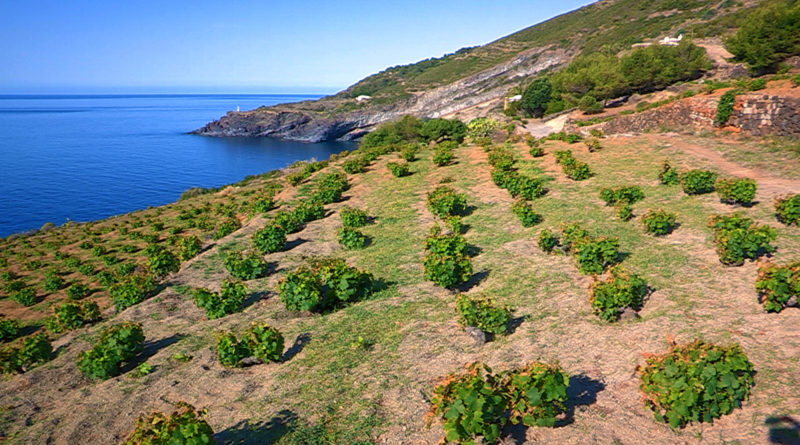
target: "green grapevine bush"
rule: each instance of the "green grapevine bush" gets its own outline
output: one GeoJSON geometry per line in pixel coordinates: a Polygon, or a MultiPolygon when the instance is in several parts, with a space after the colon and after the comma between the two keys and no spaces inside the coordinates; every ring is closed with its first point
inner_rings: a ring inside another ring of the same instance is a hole
{"type": "Polygon", "coordinates": [[[373,276],[369,273],[347,266],[343,260],[335,259],[331,260],[318,260],[307,266],[302,266],[287,275],[278,285],[279,298],[283,301],[287,309],[293,311],[309,311],[322,312],[344,304],[361,300],[370,295],[373,290],[373,276]]]}
{"type": "Polygon", "coordinates": [[[366,167],[369,163],[366,159],[360,158],[349,158],[342,164],[342,168],[349,174],[353,174],[360,173],[364,172],[366,167]]]}
{"type": "Polygon", "coordinates": [[[70,302],[64,303],[54,308],[54,318],[48,325],[48,329],[55,333],[59,333],[68,330],[72,330],[97,321],[100,319],[100,311],[97,303],[90,301],[85,301],[81,303],[70,302]]]}
{"type": "Polygon", "coordinates": [[[623,221],[627,221],[633,218],[633,209],[631,204],[626,202],[618,202],[615,206],[617,213],[618,217],[623,221]]]}
{"type": "Polygon", "coordinates": [[[283,250],[286,244],[286,233],[285,228],[273,222],[273,223],[266,226],[256,231],[253,236],[252,240],[254,247],[264,254],[276,252],[283,250]]]}
{"type": "Polygon", "coordinates": [[[511,317],[511,310],[504,306],[498,306],[493,298],[482,296],[473,296],[465,294],[460,294],[456,301],[456,309],[459,315],[459,323],[463,326],[468,326],[475,327],[485,332],[498,335],[506,333],[511,317]]]}
{"type": "Polygon", "coordinates": [[[516,159],[513,153],[510,149],[505,147],[501,148],[496,148],[489,153],[488,160],[490,165],[496,169],[502,171],[509,171],[513,169],[516,159]]]}
{"type": "Polygon", "coordinates": [[[275,206],[275,202],[271,194],[267,194],[257,198],[250,204],[250,208],[251,212],[256,213],[265,213],[276,207],[275,206]]]}
{"type": "Polygon", "coordinates": [[[446,148],[440,148],[438,147],[434,149],[434,154],[432,159],[434,164],[438,166],[445,166],[451,163],[454,159],[454,155],[452,149],[446,148]]]}
{"type": "Polygon", "coordinates": [[[800,295],[800,262],[794,262],[784,266],[780,266],[767,262],[759,267],[758,276],[756,280],[755,287],[759,294],[760,301],[764,306],[765,310],[769,312],[779,312],[786,307],[790,305],[797,306],[800,295]]]}
{"type": "Polygon", "coordinates": [[[390,162],[386,164],[388,168],[395,177],[401,177],[409,175],[410,171],[408,165],[404,163],[390,162]]]}
{"type": "Polygon", "coordinates": [[[284,339],[281,332],[263,323],[255,323],[247,330],[241,340],[231,333],[221,333],[217,339],[217,350],[220,363],[227,367],[237,367],[244,358],[255,357],[263,363],[271,361],[278,362],[284,350],[284,339]]]}
{"type": "Polygon", "coordinates": [[[429,210],[434,214],[443,218],[447,216],[462,215],[466,212],[466,195],[457,193],[450,187],[441,185],[427,194],[427,205],[429,210]]]}
{"type": "Polygon", "coordinates": [[[612,189],[608,188],[601,189],[600,198],[609,206],[619,203],[623,203],[632,204],[642,200],[645,196],[640,187],[636,186],[624,186],[612,189]]]}
{"type": "Polygon", "coordinates": [[[241,280],[251,280],[265,276],[268,269],[268,265],[261,255],[255,252],[245,252],[236,250],[232,250],[227,253],[224,260],[224,265],[228,272],[235,278],[241,280]]]}
{"type": "Polygon", "coordinates": [[[651,211],[642,216],[642,222],[647,232],[657,236],[665,235],[671,233],[674,229],[676,225],[676,215],[660,209],[659,210],[651,211]]]}
{"type": "Polygon", "coordinates": [[[403,148],[401,152],[401,156],[404,160],[408,162],[412,162],[416,160],[417,149],[416,145],[411,144],[403,148]]]}
{"type": "Polygon", "coordinates": [[[11,294],[10,298],[17,303],[27,307],[34,305],[36,302],[36,297],[35,290],[29,287],[21,289],[11,294]]]}
{"type": "Polygon", "coordinates": [[[24,372],[50,360],[53,352],[52,346],[44,333],[40,333],[23,339],[22,344],[19,348],[7,347],[0,349],[0,373],[6,374],[24,372]]]}
{"type": "Polygon", "coordinates": [[[735,90],[729,90],[720,97],[717,107],[716,115],[714,121],[718,126],[722,126],[728,122],[733,110],[737,93],[735,90]]]}
{"type": "Polygon", "coordinates": [[[512,211],[522,223],[523,227],[531,227],[543,221],[541,215],[537,214],[529,203],[523,199],[517,199],[512,205],[512,211]]]}
{"type": "Polygon", "coordinates": [[[730,266],[738,266],[743,264],[745,259],[754,260],[763,255],[774,252],[776,248],[769,243],[777,238],[777,232],[772,227],[756,225],[753,220],[737,212],[729,215],[717,215],[712,217],[709,222],[709,226],[714,230],[715,234],[716,249],[721,263],[730,266]]]}
{"type": "Polygon", "coordinates": [[[110,286],[109,293],[118,312],[143,301],[150,296],[156,291],[157,287],[155,279],[151,276],[147,275],[131,275],[121,279],[120,281],[110,286]]]}
{"type": "Polygon", "coordinates": [[[544,156],[545,154],[543,147],[539,146],[534,146],[529,149],[529,154],[533,157],[535,158],[544,156]]]}
{"type": "Polygon", "coordinates": [[[577,180],[583,180],[587,179],[593,175],[588,165],[574,158],[572,153],[569,149],[562,151],[555,151],[554,154],[557,162],[562,166],[562,170],[570,179],[577,180]]]}
{"type": "Polygon", "coordinates": [[[554,427],[558,416],[566,410],[567,391],[569,384],[569,376],[557,365],[534,362],[521,368],[505,372],[500,375],[500,385],[509,410],[509,419],[512,424],[522,423],[527,426],[554,427]]]}
{"type": "Polygon", "coordinates": [[[350,227],[340,227],[337,233],[337,239],[340,245],[351,250],[364,248],[367,244],[368,240],[367,236],[358,230],[350,227]]]}
{"type": "Polygon", "coordinates": [[[325,212],[323,204],[318,201],[308,200],[302,202],[295,207],[292,212],[294,220],[300,222],[301,224],[324,218],[325,212]]]}
{"type": "Polygon", "coordinates": [[[560,243],[559,238],[554,233],[547,229],[545,229],[540,232],[538,239],[538,244],[539,248],[548,253],[551,253],[560,243]]]}
{"type": "Polygon", "coordinates": [[[500,123],[494,119],[486,117],[481,117],[471,120],[467,125],[467,135],[474,139],[484,137],[490,137],[493,131],[494,131],[500,127],[500,123]]]}
{"type": "Polygon", "coordinates": [[[425,277],[441,287],[448,288],[467,281],[472,275],[472,265],[470,259],[464,255],[452,255],[436,253],[430,253],[423,259],[423,264],[425,272],[425,277]]]}
{"type": "Polygon", "coordinates": [[[216,319],[238,312],[241,308],[247,294],[247,290],[244,284],[238,281],[226,280],[222,282],[220,293],[212,292],[203,288],[195,289],[193,294],[195,303],[198,307],[205,310],[207,315],[208,319],[216,319]]]}
{"type": "MultiPolygon", "coordinates": [[[[318,202],[322,204],[327,204],[339,201],[341,198],[343,192],[347,190],[349,186],[346,175],[340,171],[335,171],[324,175],[317,181],[315,191],[309,199],[314,202],[318,202]]],[[[313,219],[318,219],[323,216],[318,217],[313,219]]]]}
{"type": "Polygon", "coordinates": [[[638,311],[641,307],[648,292],[648,287],[644,280],[637,275],[628,272],[619,266],[611,268],[609,276],[604,280],[594,282],[590,289],[590,303],[595,313],[605,320],[611,322],[616,320],[626,307],[638,311]]]}
{"type": "Polygon", "coordinates": [[[754,368],[738,344],[723,347],[698,340],[684,345],[673,345],[666,353],[649,357],[644,366],[639,369],[641,376],[641,389],[645,397],[645,403],[654,413],[656,420],[669,423],[673,428],[682,427],[691,422],[713,422],[714,419],[730,413],[748,398],[753,381],[754,368]]]}
{"type": "Polygon", "coordinates": [[[459,233],[446,234],[442,233],[441,229],[437,224],[431,228],[431,234],[425,239],[424,247],[428,252],[449,255],[466,255],[468,246],[466,240],[459,233]]]}
{"type": "Polygon", "coordinates": [[[343,207],[340,211],[340,216],[343,226],[347,227],[356,228],[365,226],[368,222],[368,215],[366,211],[359,209],[351,207],[343,207]]]}
{"type": "Polygon", "coordinates": [[[84,298],[90,294],[91,292],[90,288],[86,285],[82,283],[76,283],[67,288],[66,293],[69,299],[74,300],[79,300],[84,298]]]}
{"type": "Polygon", "coordinates": [[[91,350],[85,351],[79,355],[77,364],[79,369],[88,377],[93,380],[99,379],[104,380],[119,375],[123,363],[128,362],[143,350],[144,340],[144,334],[140,324],[129,322],[124,323],[106,328],[101,334],[91,350]]]}
{"type": "Polygon", "coordinates": [[[696,195],[710,193],[715,190],[715,182],[717,178],[717,174],[713,172],[705,170],[691,170],[680,175],[680,181],[685,193],[689,195],[696,195]]]}
{"type": "Polygon", "coordinates": [[[180,267],[180,260],[173,254],[165,248],[161,246],[154,245],[148,247],[148,266],[150,271],[157,277],[163,277],[171,273],[177,272],[180,267]]]}
{"type": "Polygon", "coordinates": [[[169,415],[158,412],[153,412],[148,417],[140,416],[137,420],[135,429],[122,445],[175,445],[179,444],[194,445],[208,445],[216,443],[213,430],[206,420],[207,412],[203,410],[198,410],[186,402],[177,402],[176,406],[177,410],[169,415]]]}
{"type": "Polygon", "coordinates": [[[5,317],[0,316],[0,342],[6,342],[14,339],[18,336],[19,326],[17,320],[4,318],[5,317]]]}
{"type": "Polygon", "coordinates": [[[543,180],[522,175],[514,171],[509,171],[493,170],[491,175],[494,183],[499,187],[505,189],[514,197],[521,197],[527,200],[532,200],[546,194],[547,190],[544,186],[543,180]]]}
{"type": "Polygon", "coordinates": [[[196,236],[192,235],[185,237],[181,238],[178,242],[178,256],[180,260],[185,261],[195,257],[200,252],[202,245],[202,241],[196,236]]]}
{"type": "Polygon", "coordinates": [[[777,218],[779,221],[787,225],[800,225],[800,194],[794,194],[775,199],[775,206],[777,218]]]}
{"type": "Polygon", "coordinates": [[[569,242],[568,247],[575,257],[577,261],[580,272],[584,274],[599,274],[605,271],[605,269],[619,261],[619,242],[617,238],[595,237],[590,236],[588,232],[576,224],[569,224],[563,229],[564,239],[569,242]]]}
{"type": "Polygon", "coordinates": [[[715,186],[716,191],[720,198],[721,202],[729,204],[735,204],[747,206],[751,205],[755,196],[757,187],[756,183],[753,179],[743,178],[735,179],[720,179],[716,181],[715,186]]]}
{"type": "Polygon", "coordinates": [[[218,240],[232,233],[241,228],[241,223],[236,217],[231,217],[222,222],[223,223],[218,224],[212,236],[213,240],[218,240]]]}
{"type": "Polygon", "coordinates": [[[666,185],[677,185],[679,182],[679,175],[676,169],[670,165],[669,161],[665,160],[659,173],[658,178],[661,184],[666,185]]]}

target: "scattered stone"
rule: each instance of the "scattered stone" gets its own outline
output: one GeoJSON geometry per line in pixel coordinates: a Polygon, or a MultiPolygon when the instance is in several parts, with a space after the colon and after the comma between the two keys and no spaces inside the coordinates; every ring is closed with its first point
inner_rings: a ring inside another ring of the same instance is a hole
{"type": "Polygon", "coordinates": [[[475,327],[469,326],[465,328],[465,332],[471,336],[475,342],[475,346],[480,347],[486,343],[487,339],[486,333],[479,329],[475,327]]]}
{"type": "Polygon", "coordinates": [[[797,295],[790,297],[788,301],[787,299],[786,306],[789,307],[794,307],[798,306],[798,296],[797,295]]]}
{"type": "Polygon", "coordinates": [[[622,321],[626,321],[635,320],[639,318],[640,318],[638,313],[633,309],[629,307],[625,307],[621,312],[618,318],[622,321]]]}

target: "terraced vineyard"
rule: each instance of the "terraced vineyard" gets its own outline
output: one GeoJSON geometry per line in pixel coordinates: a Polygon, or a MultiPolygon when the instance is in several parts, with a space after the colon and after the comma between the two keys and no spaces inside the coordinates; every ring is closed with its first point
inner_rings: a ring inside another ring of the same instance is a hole
{"type": "MultiPolygon", "coordinates": [[[[47,332],[54,350],[41,365],[32,361],[0,381],[0,430],[8,443],[119,443],[133,431],[138,417],[152,411],[172,412],[171,403],[185,401],[208,414],[181,407],[181,418],[204,418],[219,443],[435,443],[444,436],[458,441],[466,430],[440,420],[455,397],[447,385],[469,382],[500,394],[475,431],[543,443],[762,443],[792,433],[779,417],[800,415],[800,311],[774,302],[767,313],[755,287],[759,265],[772,250],[770,261],[782,266],[800,259],[800,227],[778,221],[772,199],[800,192],[800,181],[717,160],[716,139],[667,134],[604,138],[591,147],[559,141],[537,141],[545,156],[523,143],[502,146],[465,144],[451,149],[452,161],[433,163],[438,150],[423,145],[413,154],[385,147],[275,173],[170,205],[95,223],[74,225],[3,242],[4,284],[20,282],[3,295],[34,289],[34,304],[26,308],[8,298],[0,301],[0,312],[20,323],[19,337],[47,332]],[[737,362],[724,369],[738,379],[730,398],[696,419],[659,401],[659,366],[685,354],[684,346],[703,350],[709,364],[721,353],[737,362]],[[689,170],[709,170],[721,178],[750,177],[758,184],[750,206],[724,204],[716,193],[686,194],[683,185],[658,179],[666,159],[681,179],[689,170]],[[117,352],[97,340],[101,332],[123,322],[139,323],[144,341],[126,324],[131,354],[119,354],[116,372],[91,380],[76,363],[117,352]],[[96,301],[103,310],[100,323],[88,316],[84,328],[44,330],[44,320],[80,282],[89,289],[75,301],[96,301]],[[139,275],[158,282],[114,315],[110,302],[116,285],[139,275]],[[733,265],[722,265],[720,254],[731,255],[728,232],[740,228],[761,234],[733,265]],[[711,217],[741,212],[730,228],[708,227],[711,217]],[[188,236],[197,236],[203,249],[195,256],[179,254],[188,236]],[[44,290],[48,274],[62,278],[61,290],[44,290]],[[541,383],[544,403],[532,400],[528,389],[541,383]],[[485,362],[492,370],[474,368],[464,377],[464,363],[485,362]],[[363,165],[360,173],[339,173],[346,162],[363,165]],[[481,331],[463,328],[476,318],[487,317],[481,331]],[[552,234],[551,243],[539,243],[545,230],[552,234]],[[437,389],[443,377],[459,372],[437,389]],[[735,343],[742,348],[715,349],[735,343]],[[392,174],[404,164],[408,172],[392,174]],[[134,265],[121,271],[117,263],[134,265]]],[[[758,165],[800,166],[799,160],[765,151],[758,165]]],[[[752,152],[753,141],[729,140],[724,153],[752,152]]]]}

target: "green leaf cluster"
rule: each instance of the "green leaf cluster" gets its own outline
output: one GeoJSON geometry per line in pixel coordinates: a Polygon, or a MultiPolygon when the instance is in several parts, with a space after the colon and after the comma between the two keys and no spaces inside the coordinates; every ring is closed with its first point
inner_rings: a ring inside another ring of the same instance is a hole
{"type": "Polygon", "coordinates": [[[156,291],[157,287],[156,281],[152,276],[136,274],[137,275],[130,275],[120,278],[120,280],[109,287],[109,293],[114,304],[118,312],[119,312],[144,300],[149,297],[156,291]]]}
{"type": "Polygon", "coordinates": [[[739,345],[721,346],[699,341],[683,345],[674,345],[666,353],[649,357],[644,366],[640,368],[641,378],[640,388],[645,396],[645,403],[653,411],[656,420],[667,423],[674,428],[682,427],[691,422],[713,422],[714,419],[730,413],[748,398],[753,382],[754,368],[739,345]]]}
{"type": "Polygon", "coordinates": [[[666,185],[677,185],[680,181],[678,172],[675,168],[671,166],[668,160],[665,160],[662,165],[661,169],[659,173],[658,178],[661,184],[666,185]]]}
{"type": "Polygon", "coordinates": [[[231,217],[226,219],[217,225],[212,235],[213,240],[218,240],[232,233],[241,228],[241,223],[236,217],[231,217]]]}
{"type": "Polygon", "coordinates": [[[565,150],[563,151],[555,151],[554,153],[557,163],[561,165],[563,171],[568,178],[578,181],[590,178],[593,174],[587,163],[575,159],[570,150],[565,150]]]}
{"type": "Polygon", "coordinates": [[[366,211],[361,209],[345,206],[339,212],[340,218],[344,227],[358,228],[367,225],[368,221],[368,215],[366,211]]]}
{"type": "Polygon", "coordinates": [[[521,174],[516,171],[505,171],[494,169],[491,174],[493,182],[499,187],[507,190],[512,197],[521,197],[527,200],[532,200],[545,195],[549,191],[545,188],[543,179],[526,176],[521,174]]]}
{"type": "Polygon", "coordinates": [[[0,373],[8,374],[13,373],[24,372],[50,360],[53,352],[52,346],[44,333],[34,335],[24,338],[20,347],[5,347],[0,350],[0,373]]]}
{"type": "Polygon", "coordinates": [[[251,280],[265,276],[269,266],[262,256],[255,252],[246,252],[238,250],[231,250],[226,255],[224,261],[224,266],[229,273],[235,278],[241,280],[251,280]]]}
{"type": "Polygon", "coordinates": [[[3,317],[4,316],[0,316],[0,342],[7,342],[16,338],[18,334],[19,330],[19,324],[17,320],[3,317]]]}
{"type": "Polygon", "coordinates": [[[454,158],[454,154],[452,148],[445,146],[441,146],[437,145],[434,149],[434,153],[432,159],[434,164],[440,167],[448,165],[452,162],[454,158]]]}
{"type": "Polygon", "coordinates": [[[566,246],[577,260],[579,271],[584,274],[601,274],[610,266],[616,264],[619,260],[619,242],[617,238],[599,237],[593,237],[587,231],[577,224],[573,223],[564,226],[562,230],[566,246]]]}
{"type": "Polygon", "coordinates": [[[784,224],[789,225],[800,225],[800,194],[794,194],[778,198],[774,202],[777,219],[784,224]]]}
{"type": "Polygon", "coordinates": [[[516,157],[512,151],[507,147],[498,147],[491,150],[488,155],[488,162],[495,169],[501,171],[512,171],[516,162],[516,157]]]}
{"type": "Polygon", "coordinates": [[[86,376],[93,380],[99,379],[104,380],[119,375],[123,363],[131,360],[143,350],[144,334],[140,323],[125,322],[120,324],[106,328],[97,339],[92,349],[83,352],[78,356],[77,366],[86,376]]]}
{"type": "Polygon", "coordinates": [[[469,280],[472,274],[472,265],[467,253],[468,246],[465,239],[459,233],[443,234],[438,225],[433,227],[431,235],[425,240],[424,247],[428,253],[423,260],[423,266],[425,273],[425,277],[441,287],[448,288],[469,280]]]}
{"type": "Polygon", "coordinates": [[[88,324],[92,323],[100,319],[100,311],[98,305],[93,301],[85,301],[81,303],[71,302],[62,303],[54,308],[54,318],[46,325],[51,332],[58,333],[68,330],[76,329],[88,324]]]}
{"type": "Polygon", "coordinates": [[[632,204],[642,200],[645,196],[640,187],[638,186],[621,186],[623,187],[611,188],[603,188],[600,193],[600,197],[606,204],[608,206],[614,205],[618,203],[623,203],[632,204]]]}
{"type": "Polygon", "coordinates": [[[217,319],[238,312],[241,308],[247,295],[247,290],[244,284],[239,281],[235,281],[227,279],[222,282],[220,293],[212,292],[204,288],[195,289],[193,293],[195,304],[206,311],[208,319],[217,319]]]}
{"type": "Polygon", "coordinates": [[[523,227],[531,227],[541,222],[543,218],[542,216],[536,213],[530,203],[523,199],[517,199],[512,205],[512,211],[522,224],[523,227]]]}
{"type": "Polygon", "coordinates": [[[467,135],[473,139],[490,137],[494,131],[500,128],[500,124],[497,120],[487,117],[479,117],[471,120],[467,125],[467,135]]]}
{"type": "Polygon", "coordinates": [[[608,276],[602,280],[595,281],[590,288],[590,303],[595,313],[605,320],[611,322],[616,321],[622,311],[627,307],[638,311],[644,303],[644,299],[648,292],[648,286],[642,278],[625,270],[619,266],[612,267],[608,276]]]}
{"type": "Polygon", "coordinates": [[[551,231],[547,229],[543,229],[539,234],[537,242],[539,248],[543,250],[544,252],[551,253],[560,243],[559,237],[551,231]]]}
{"type": "Polygon", "coordinates": [[[689,195],[695,195],[711,193],[715,190],[715,182],[717,178],[717,174],[713,172],[705,170],[690,170],[680,175],[680,181],[685,193],[689,195]]]}
{"type": "Polygon", "coordinates": [[[179,239],[177,244],[178,250],[177,254],[179,259],[183,261],[186,261],[198,255],[202,247],[202,242],[198,237],[194,235],[190,235],[179,239]]]}
{"type": "Polygon", "coordinates": [[[369,296],[373,290],[373,276],[369,273],[349,266],[341,259],[317,260],[306,266],[301,266],[291,272],[279,283],[278,288],[279,297],[289,311],[307,311],[322,312],[349,303],[361,300],[369,296]]]}
{"type": "Polygon", "coordinates": [[[759,294],[760,302],[764,305],[764,309],[769,312],[779,312],[786,307],[793,298],[797,306],[797,299],[800,298],[800,262],[796,261],[784,266],[779,266],[769,262],[762,264],[759,268],[758,276],[755,283],[755,287],[759,294]]]}
{"type": "Polygon", "coordinates": [[[390,171],[395,177],[401,177],[409,175],[410,173],[409,167],[406,163],[390,162],[387,163],[387,167],[390,171]]]}
{"type": "Polygon", "coordinates": [[[242,359],[249,357],[254,357],[264,363],[271,361],[275,362],[279,361],[284,349],[284,336],[276,329],[271,327],[264,323],[253,323],[240,340],[235,335],[229,332],[220,334],[217,339],[217,350],[220,363],[227,367],[238,367],[242,359]]]}
{"type": "Polygon", "coordinates": [[[755,224],[752,219],[745,217],[740,211],[727,215],[716,215],[709,219],[709,226],[714,230],[715,236],[716,249],[721,263],[730,266],[738,266],[743,264],[745,259],[754,260],[763,255],[771,253],[777,249],[769,243],[777,238],[776,230],[768,226],[755,224]]]}
{"type": "Polygon", "coordinates": [[[259,251],[264,254],[277,252],[283,250],[286,244],[286,229],[274,221],[273,222],[258,230],[254,233],[252,238],[253,246],[259,251]]]}
{"type": "Polygon", "coordinates": [[[498,305],[493,298],[486,296],[480,296],[460,294],[456,300],[456,310],[459,315],[459,323],[463,326],[468,326],[475,327],[485,332],[498,335],[507,333],[509,321],[510,323],[512,311],[507,307],[498,305]]]}
{"type": "Polygon", "coordinates": [[[176,444],[191,445],[211,445],[216,443],[213,430],[206,420],[207,412],[203,410],[198,410],[186,402],[177,402],[176,406],[177,410],[168,415],[160,412],[154,412],[147,416],[140,416],[136,421],[136,427],[134,431],[125,441],[122,445],[172,445],[176,444]]]}
{"type": "Polygon", "coordinates": [[[367,236],[357,229],[348,227],[342,227],[338,229],[337,235],[337,239],[340,245],[348,249],[352,250],[364,248],[368,241],[367,236]]]}
{"type": "Polygon", "coordinates": [[[148,267],[152,274],[157,277],[163,277],[171,273],[177,272],[180,267],[180,259],[164,247],[159,245],[150,245],[146,250],[148,257],[148,267]]]}
{"type": "Polygon", "coordinates": [[[449,216],[462,215],[466,212],[466,195],[456,192],[452,187],[441,185],[427,194],[427,207],[432,213],[442,218],[449,216]]]}
{"type": "Polygon", "coordinates": [[[735,204],[747,206],[752,204],[756,194],[757,185],[755,180],[747,178],[735,178],[733,179],[720,179],[716,181],[715,186],[716,191],[720,198],[721,202],[728,204],[735,204]]]}
{"type": "Polygon", "coordinates": [[[676,215],[660,209],[658,210],[653,210],[649,211],[644,215],[642,217],[642,222],[645,228],[646,232],[658,236],[666,235],[672,232],[676,225],[676,215]]]}

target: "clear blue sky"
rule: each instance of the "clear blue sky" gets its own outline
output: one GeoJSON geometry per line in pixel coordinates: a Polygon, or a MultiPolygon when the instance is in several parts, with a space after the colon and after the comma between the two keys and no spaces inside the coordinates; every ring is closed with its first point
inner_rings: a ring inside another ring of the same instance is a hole
{"type": "Polygon", "coordinates": [[[484,44],[592,1],[588,0],[538,1],[506,0],[407,0],[392,2],[377,0],[284,1],[204,0],[102,0],[1,0],[0,5],[0,93],[153,92],[334,92],[389,66],[409,63],[455,51],[462,47],[484,44]]]}

